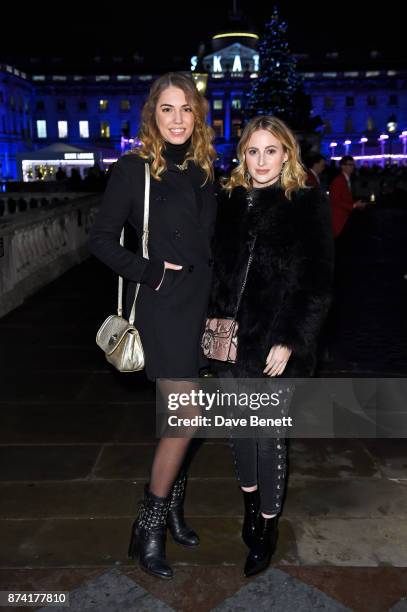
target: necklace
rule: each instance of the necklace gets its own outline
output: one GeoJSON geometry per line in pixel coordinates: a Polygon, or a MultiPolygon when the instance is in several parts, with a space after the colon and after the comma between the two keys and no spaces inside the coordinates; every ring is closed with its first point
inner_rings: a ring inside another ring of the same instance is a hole
{"type": "Polygon", "coordinates": [[[181,164],[175,164],[176,167],[181,171],[185,171],[187,168],[188,164],[188,160],[186,160],[181,164]]]}

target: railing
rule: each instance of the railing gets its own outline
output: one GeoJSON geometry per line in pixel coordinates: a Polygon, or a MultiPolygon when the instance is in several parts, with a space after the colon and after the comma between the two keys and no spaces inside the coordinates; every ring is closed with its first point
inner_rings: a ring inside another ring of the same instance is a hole
{"type": "Polygon", "coordinates": [[[89,195],[89,193],[83,192],[71,192],[45,193],[34,193],[6,192],[0,194],[0,219],[9,215],[13,215],[19,213],[52,205],[59,205],[73,199],[77,199],[89,195]]]}
{"type": "Polygon", "coordinates": [[[52,197],[46,208],[39,208],[18,213],[3,215],[0,219],[0,316],[4,315],[22,303],[28,296],[58,277],[75,264],[79,263],[87,257],[86,240],[101,198],[101,194],[86,194],[85,196],[60,202],[52,202],[52,197]]]}

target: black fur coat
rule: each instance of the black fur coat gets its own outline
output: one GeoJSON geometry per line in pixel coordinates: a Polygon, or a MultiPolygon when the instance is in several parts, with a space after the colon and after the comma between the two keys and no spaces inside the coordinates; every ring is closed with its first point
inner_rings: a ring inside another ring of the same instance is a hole
{"type": "Polygon", "coordinates": [[[316,359],[315,352],[319,332],[330,305],[333,275],[334,251],[330,207],[326,197],[319,188],[305,188],[293,193],[291,200],[287,199],[279,184],[251,191],[252,206],[248,206],[247,190],[242,187],[235,188],[231,195],[220,189],[218,195],[218,213],[214,246],[214,280],[208,317],[233,317],[248,260],[250,245],[256,234],[253,259],[237,317],[239,324],[237,361],[233,372],[238,376],[262,376],[268,352],[273,345],[280,344],[292,348],[292,354],[282,376],[307,376],[313,374],[316,359]]]}

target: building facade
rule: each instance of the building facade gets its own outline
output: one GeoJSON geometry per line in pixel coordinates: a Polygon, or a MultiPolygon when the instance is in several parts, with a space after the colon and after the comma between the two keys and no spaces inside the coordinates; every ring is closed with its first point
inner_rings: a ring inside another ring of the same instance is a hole
{"type": "MultiPolygon", "coordinates": [[[[108,157],[111,162],[132,145],[138,132],[141,108],[155,75],[112,72],[89,75],[73,74],[25,73],[12,66],[0,64],[0,179],[29,180],[36,177],[24,176],[18,163],[19,153],[33,151],[61,142],[86,151],[103,150],[113,152],[108,157]]],[[[407,70],[389,64],[371,54],[363,66],[344,65],[338,54],[327,54],[316,62],[305,55],[297,55],[298,69],[303,78],[305,92],[311,96],[313,115],[321,118],[322,124],[319,134],[319,146],[322,153],[335,158],[349,152],[361,162],[391,159],[403,164],[406,157],[407,117],[407,70]]],[[[236,142],[241,132],[247,95],[261,68],[257,50],[258,36],[252,32],[227,32],[213,37],[208,52],[191,58],[190,65],[185,64],[185,71],[196,75],[204,71],[207,80],[205,93],[211,106],[209,120],[216,134],[216,145],[220,162],[233,159],[236,142]]]]}

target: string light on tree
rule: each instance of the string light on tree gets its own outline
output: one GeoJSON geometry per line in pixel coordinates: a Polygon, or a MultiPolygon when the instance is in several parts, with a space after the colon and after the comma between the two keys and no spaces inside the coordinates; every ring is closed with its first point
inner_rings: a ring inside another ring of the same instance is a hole
{"type": "Polygon", "coordinates": [[[293,115],[294,97],[299,84],[299,79],[296,72],[296,61],[290,53],[287,40],[287,25],[280,17],[277,7],[274,7],[271,19],[266,25],[264,35],[259,44],[259,54],[260,74],[252,86],[248,101],[247,109],[249,117],[259,114],[272,114],[289,121],[293,115]]]}

